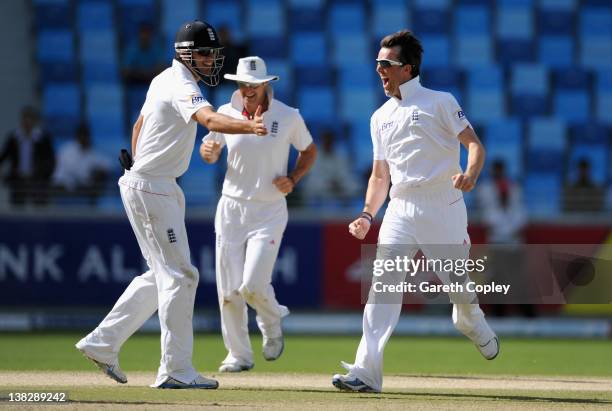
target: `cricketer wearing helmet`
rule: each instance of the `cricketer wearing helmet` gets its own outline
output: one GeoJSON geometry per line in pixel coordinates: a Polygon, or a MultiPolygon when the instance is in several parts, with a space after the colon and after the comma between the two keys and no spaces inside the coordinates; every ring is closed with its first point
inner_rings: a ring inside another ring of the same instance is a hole
{"type": "Polygon", "coordinates": [[[215,112],[200,90],[197,82],[202,81],[211,86],[217,85],[223,61],[222,48],[213,26],[197,20],[183,24],[176,35],[175,54],[172,65],[153,79],[139,117],[134,125],[131,145],[133,161],[128,154],[120,157],[126,173],[119,179],[121,197],[129,220],[148,268],[145,273],[134,278],[110,312],[94,330],[76,344],[77,348],[113,379],[123,384],[128,380],[119,367],[118,355],[122,344],[157,310],[161,331],[161,359],[154,388],[217,388],[217,381],[201,376],[192,365],[193,332],[192,321],[194,301],[199,278],[198,270],[191,263],[184,218],[185,212],[185,197],[176,180],[188,167],[195,141],[197,123],[211,130],[231,135],[248,133],[262,136],[267,133],[259,109],[250,120],[236,119],[215,112]]]}

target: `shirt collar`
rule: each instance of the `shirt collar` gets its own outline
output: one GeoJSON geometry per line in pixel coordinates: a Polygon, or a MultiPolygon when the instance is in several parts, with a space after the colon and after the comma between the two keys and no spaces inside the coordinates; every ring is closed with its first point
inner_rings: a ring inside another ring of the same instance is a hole
{"type": "Polygon", "coordinates": [[[399,87],[402,99],[400,100],[394,97],[397,101],[405,101],[409,99],[415,95],[422,87],[420,83],[420,77],[416,76],[410,80],[400,85],[399,87]]]}
{"type": "Polygon", "coordinates": [[[182,63],[175,59],[173,59],[172,62],[172,68],[176,74],[183,77],[184,78],[192,80],[196,82],[197,83],[198,81],[192,72],[182,63]]]}

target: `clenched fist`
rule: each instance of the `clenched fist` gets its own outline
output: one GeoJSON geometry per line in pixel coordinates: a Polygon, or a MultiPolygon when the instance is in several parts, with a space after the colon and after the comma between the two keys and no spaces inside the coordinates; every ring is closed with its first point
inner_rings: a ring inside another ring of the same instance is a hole
{"type": "Polygon", "coordinates": [[[208,140],[203,142],[200,149],[200,153],[202,157],[205,161],[209,163],[213,163],[217,161],[219,157],[222,148],[221,143],[217,141],[208,140]]]}
{"type": "Polygon", "coordinates": [[[467,174],[457,174],[452,176],[452,180],[454,188],[458,189],[464,192],[469,192],[474,188],[475,184],[475,179],[467,174]]]}
{"type": "Polygon", "coordinates": [[[263,136],[267,134],[268,133],[263,121],[262,109],[261,105],[257,107],[257,108],[252,121],[252,132],[258,136],[263,136]]]}
{"type": "Polygon", "coordinates": [[[293,180],[286,176],[280,176],[282,177],[278,177],[273,180],[273,184],[276,186],[279,191],[285,195],[287,195],[293,191],[294,185],[293,180]]]}
{"type": "Polygon", "coordinates": [[[359,240],[363,240],[367,234],[369,230],[371,225],[370,221],[366,218],[361,216],[349,224],[349,233],[359,240]]]}

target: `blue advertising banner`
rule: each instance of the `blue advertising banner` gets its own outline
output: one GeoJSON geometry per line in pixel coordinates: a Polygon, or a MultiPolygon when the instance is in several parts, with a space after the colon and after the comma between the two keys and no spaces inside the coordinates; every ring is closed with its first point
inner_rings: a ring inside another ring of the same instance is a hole
{"type": "MultiPolygon", "coordinates": [[[[145,271],[140,251],[127,219],[77,219],[1,218],[0,226],[0,307],[46,306],[59,307],[74,306],[111,307],[133,277],[145,271]]],[[[321,243],[321,229],[318,224],[288,224],[273,275],[273,282],[279,302],[292,308],[316,308],[321,306],[321,278],[322,266],[321,243]]],[[[214,234],[212,221],[188,221],[187,226],[193,264],[200,270],[200,281],[196,301],[196,308],[217,306],[214,263],[214,234]]]]}

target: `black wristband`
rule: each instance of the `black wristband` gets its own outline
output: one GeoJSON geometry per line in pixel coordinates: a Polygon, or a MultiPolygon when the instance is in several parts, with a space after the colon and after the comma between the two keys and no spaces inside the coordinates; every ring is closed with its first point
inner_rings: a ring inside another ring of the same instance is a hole
{"type": "Polygon", "coordinates": [[[368,220],[370,224],[373,222],[373,216],[368,212],[364,211],[360,214],[359,218],[364,218],[368,220]]]}

